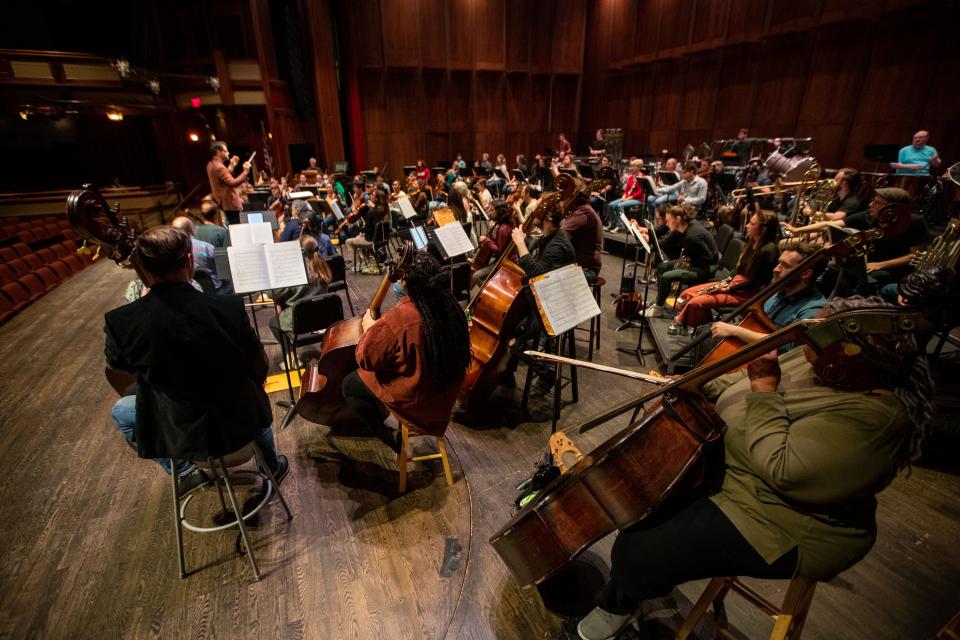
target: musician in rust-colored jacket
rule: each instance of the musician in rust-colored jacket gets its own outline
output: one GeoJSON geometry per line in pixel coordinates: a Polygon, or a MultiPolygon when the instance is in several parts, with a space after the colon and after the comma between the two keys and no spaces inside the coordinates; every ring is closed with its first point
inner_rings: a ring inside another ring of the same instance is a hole
{"type": "Polygon", "coordinates": [[[250,166],[249,162],[243,162],[243,170],[236,178],[232,174],[232,170],[238,161],[236,156],[231,157],[226,143],[218,140],[211,145],[211,159],[207,165],[206,170],[213,198],[226,216],[228,224],[239,224],[239,212],[242,208],[242,200],[238,187],[246,181],[250,166]]]}

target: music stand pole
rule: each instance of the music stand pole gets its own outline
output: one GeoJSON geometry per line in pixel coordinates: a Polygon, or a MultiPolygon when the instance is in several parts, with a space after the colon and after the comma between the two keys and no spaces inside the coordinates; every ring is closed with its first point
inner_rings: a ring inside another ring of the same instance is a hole
{"type": "MultiPolygon", "coordinates": [[[[285,345],[281,342],[280,344],[284,358],[284,367],[289,395],[289,401],[282,400],[277,402],[277,405],[287,410],[286,414],[281,422],[279,430],[281,431],[285,429],[296,415],[296,399],[293,392],[292,381],[290,374],[290,364],[285,345]]],[[[273,306],[278,328],[283,331],[280,324],[279,310],[274,302],[273,306]]],[[[294,366],[298,366],[298,376],[301,376],[297,360],[295,345],[293,356],[294,366]]]]}

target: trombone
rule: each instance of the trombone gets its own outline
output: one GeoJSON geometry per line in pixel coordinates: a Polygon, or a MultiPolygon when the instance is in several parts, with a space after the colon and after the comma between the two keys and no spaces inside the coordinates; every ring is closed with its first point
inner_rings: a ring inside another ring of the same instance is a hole
{"type": "MultiPolygon", "coordinates": [[[[808,180],[774,183],[776,184],[757,186],[752,188],[753,194],[756,197],[768,196],[800,189],[804,191],[811,188],[818,190],[828,184],[832,184],[835,181],[832,179],[817,180],[816,185],[808,180]]],[[[738,188],[731,191],[731,196],[736,200],[742,199],[746,194],[746,188],[738,188]]]]}

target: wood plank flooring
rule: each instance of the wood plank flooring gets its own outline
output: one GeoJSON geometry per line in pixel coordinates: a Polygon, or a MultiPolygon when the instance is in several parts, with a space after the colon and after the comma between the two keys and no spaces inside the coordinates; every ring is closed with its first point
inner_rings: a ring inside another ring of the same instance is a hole
{"type": "MultiPolygon", "coordinates": [[[[438,464],[414,464],[407,495],[397,496],[397,473],[391,451],[362,434],[336,434],[298,418],[276,438],[278,449],[290,457],[292,470],[282,487],[295,517],[287,523],[278,504],[272,502],[252,537],[265,578],[255,583],[245,559],[235,553],[236,534],[185,534],[187,562],[193,573],[183,581],[177,577],[169,482],[157,465],[138,459],[122,442],[109,415],[116,396],[102,377],[102,313],[117,305],[131,274],[105,262],[85,270],[0,328],[0,496],[3,506],[0,542],[5,561],[0,572],[0,638],[415,638],[554,638],[562,620],[546,610],[536,590],[519,590],[487,541],[511,516],[516,484],[531,473],[549,434],[549,401],[532,400],[530,418],[518,410],[520,391],[499,390],[485,416],[458,416],[447,435],[456,484],[447,488],[438,464]],[[461,549],[450,570],[441,575],[445,548],[454,539],[461,549]]],[[[880,495],[880,537],[866,560],[817,590],[804,638],[925,638],[943,625],[960,605],[960,481],[955,463],[946,470],[917,467],[880,495]]],[[[580,370],[580,402],[564,409],[560,426],[574,431],[578,422],[644,388],[638,384],[580,370]]],[[[648,604],[652,617],[642,625],[649,637],[670,637],[706,581],[680,586],[669,599],[648,604]]],[[[617,324],[604,291],[603,344],[596,361],[639,369],[635,357],[614,351],[614,346],[635,346],[636,330],[612,333],[617,324]]],[[[731,625],[745,638],[767,637],[771,624],[732,596],[727,608],[731,625]]],[[[365,307],[380,278],[349,274],[356,308],[365,307]]],[[[590,450],[623,425],[620,419],[584,435],[570,434],[582,449],[590,450]]],[[[608,256],[604,274],[609,283],[619,282],[620,259],[608,256]]],[[[611,539],[595,544],[590,556],[604,568],[611,539]]],[[[784,583],[762,582],[757,589],[773,598],[783,593],[784,583]]],[[[275,428],[284,415],[275,410],[275,428]]]]}

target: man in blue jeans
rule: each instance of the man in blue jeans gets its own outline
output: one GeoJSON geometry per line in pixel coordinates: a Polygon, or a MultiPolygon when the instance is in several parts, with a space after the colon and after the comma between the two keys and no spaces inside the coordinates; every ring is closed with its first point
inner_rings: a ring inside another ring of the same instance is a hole
{"type": "Polygon", "coordinates": [[[230,295],[216,296],[200,293],[189,284],[194,269],[190,237],[178,229],[166,225],[148,230],[138,238],[131,261],[149,291],[138,300],[108,312],[105,317],[105,355],[108,369],[137,373],[138,383],[137,394],[124,396],[113,407],[113,418],[120,432],[136,447],[139,457],[155,459],[167,473],[171,472],[170,458],[176,460],[176,471],[183,479],[182,492],[200,483],[203,477],[190,460],[224,456],[254,441],[261,450],[265,462],[279,482],[288,471],[287,458],[276,453],[271,427],[273,414],[262,386],[268,366],[263,348],[249,323],[241,298],[230,295]]]}

